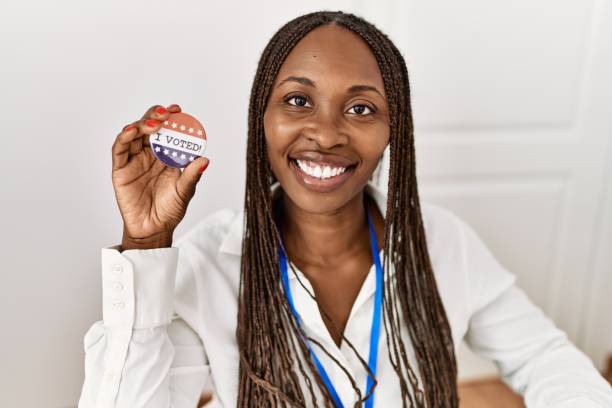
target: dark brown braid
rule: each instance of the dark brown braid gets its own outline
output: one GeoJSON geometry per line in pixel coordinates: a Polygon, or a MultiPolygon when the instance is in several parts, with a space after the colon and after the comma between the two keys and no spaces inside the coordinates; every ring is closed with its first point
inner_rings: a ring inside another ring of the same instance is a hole
{"type": "MultiPolygon", "coordinates": [[[[278,248],[281,239],[276,228],[270,185],[275,180],[268,163],[264,131],[263,117],[271,87],[284,60],[299,40],[316,27],[334,23],[355,32],[369,45],[380,67],[388,100],[390,121],[390,156],[387,207],[385,217],[383,314],[390,360],[397,374],[404,407],[458,407],[457,370],[451,330],[436,284],[427,248],[418,193],[409,81],[404,59],[390,39],[373,25],[358,16],[342,12],[321,11],[303,15],[287,23],[276,32],[262,53],[252,87],[249,110],[244,232],[242,251],[237,338],[240,356],[238,407],[263,407],[316,405],[317,386],[326,407],[333,407],[333,401],[309,355],[303,332],[293,317],[281,285],[278,248]],[[406,326],[417,358],[422,387],[408,360],[408,352],[400,331],[402,323],[406,326]],[[397,272],[392,280],[389,271],[391,263],[397,272]]],[[[362,397],[351,377],[351,383],[361,399],[355,406],[361,406],[362,397]]]]}

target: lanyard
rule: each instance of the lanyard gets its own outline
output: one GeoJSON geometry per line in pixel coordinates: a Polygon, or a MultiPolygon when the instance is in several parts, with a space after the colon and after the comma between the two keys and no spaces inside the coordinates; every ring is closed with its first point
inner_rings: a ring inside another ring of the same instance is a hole
{"type": "MultiPolygon", "coordinates": [[[[376,268],[376,288],[374,298],[374,306],[370,337],[370,344],[368,366],[373,375],[376,376],[377,359],[380,327],[380,317],[382,305],[382,287],[383,273],[378,250],[378,246],[369,210],[370,209],[366,209],[370,235],[370,245],[372,254],[376,268]]],[[[308,341],[307,346],[319,373],[323,381],[330,393],[334,401],[337,408],[342,408],[344,407],[340,398],[321,362],[313,351],[308,341]]],[[[287,299],[293,314],[299,324],[302,324],[293,301],[288,280],[287,267],[287,260],[282,246],[279,247],[280,259],[281,276],[287,299]]],[[[366,395],[370,392],[373,382],[372,376],[368,375],[366,386],[366,395]]],[[[366,401],[365,408],[373,408],[374,393],[366,401]]]]}

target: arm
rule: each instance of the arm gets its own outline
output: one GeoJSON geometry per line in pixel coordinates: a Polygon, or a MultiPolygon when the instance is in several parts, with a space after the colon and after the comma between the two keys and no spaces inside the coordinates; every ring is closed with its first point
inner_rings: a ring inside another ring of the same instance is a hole
{"type": "Polygon", "coordinates": [[[530,301],[521,289],[513,285],[493,301],[472,315],[468,332],[465,340],[469,347],[478,354],[495,362],[505,383],[525,398],[526,407],[543,408],[605,408],[612,407],[612,389],[585,354],[574,346],[567,337],[566,333],[557,328],[551,320],[535,305],[530,301]]]}
{"type": "Polygon", "coordinates": [[[553,321],[538,308],[515,283],[516,277],[501,266],[476,233],[466,224],[459,220],[464,242],[464,257],[470,294],[471,317],[465,341],[475,353],[494,362],[498,368],[503,381],[523,397],[528,408],[612,408],[612,389],[585,354],[573,345],[564,332],[555,326],[553,321]]]}
{"type": "Polygon", "coordinates": [[[84,337],[85,361],[85,377],[78,408],[99,407],[139,407],[166,408],[195,407],[210,372],[205,351],[197,332],[180,317],[173,312],[175,278],[177,269],[189,267],[178,258],[179,247],[140,250],[136,249],[120,252],[118,246],[102,249],[103,320],[94,323],[84,337]]]}

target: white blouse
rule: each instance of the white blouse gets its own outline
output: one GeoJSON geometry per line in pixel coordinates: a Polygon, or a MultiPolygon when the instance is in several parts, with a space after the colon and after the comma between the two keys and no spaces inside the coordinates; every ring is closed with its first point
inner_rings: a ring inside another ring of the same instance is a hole
{"type": "MultiPolygon", "coordinates": [[[[102,249],[103,319],[94,323],[84,336],[85,376],[78,407],[163,408],[195,408],[203,388],[213,389],[213,400],[206,407],[235,407],[237,400],[239,356],[235,336],[243,225],[243,211],[224,209],[203,219],[169,248],[119,251],[120,244],[102,249]]],[[[496,363],[505,384],[524,396],[528,408],[612,408],[612,389],[587,356],[573,345],[566,336],[515,284],[516,277],[501,265],[470,226],[446,209],[422,201],[421,206],[428,247],[439,291],[451,326],[456,353],[463,339],[474,352],[496,363]]],[[[365,396],[366,371],[345,341],[338,348],[328,332],[315,303],[289,270],[290,288],[306,334],[318,340],[351,374],[365,396]]],[[[353,305],[344,334],[367,361],[375,284],[375,268],[373,264],[353,305]]],[[[381,325],[374,407],[401,407],[400,391],[395,371],[389,362],[385,328],[381,325]]],[[[346,407],[353,406],[356,394],[344,372],[324,353],[311,343],[346,407]]],[[[386,193],[368,183],[366,190],[375,200],[382,214],[386,212],[386,193]]],[[[402,327],[411,365],[422,384],[407,328],[402,327]]],[[[309,291],[314,293],[307,279],[293,264],[299,277],[309,291]]]]}

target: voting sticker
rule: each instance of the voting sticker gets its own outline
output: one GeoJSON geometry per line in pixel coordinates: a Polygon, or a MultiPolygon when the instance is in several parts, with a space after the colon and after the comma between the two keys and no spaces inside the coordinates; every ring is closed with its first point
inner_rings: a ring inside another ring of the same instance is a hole
{"type": "Polygon", "coordinates": [[[161,128],[157,132],[150,135],[149,140],[152,151],[157,158],[165,164],[171,167],[183,168],[203,154],[205,150],[207,140],[205,131],[203,126],[195,117],[182,112],[170,114],[168,119],[163,123],[161,128]]]}

